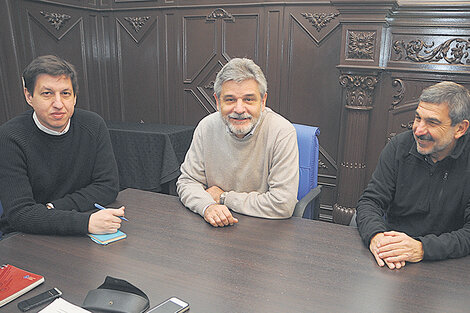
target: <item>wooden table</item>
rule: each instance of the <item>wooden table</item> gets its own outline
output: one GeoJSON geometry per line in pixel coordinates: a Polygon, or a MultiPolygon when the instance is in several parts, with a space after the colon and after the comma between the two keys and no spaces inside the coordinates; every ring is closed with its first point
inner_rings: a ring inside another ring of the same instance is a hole
{"type": "Polygon", "coordinates": [[[213,228],[199,216],[188,210],[173,196],[128,189],[119,194],[117,204],[126,204],[126,215],[131,221],[123,223],[122,230],[128,234],[128,239],[105,246],[99,246],[86,237],[60,237],[19,234],[0,241],[0,262],[7,263],[44,275],[46,279],[44,284],[2,308],[1,312],[19,312],[15,305],[20,301],[53,287],[61,289],[66,300],[81,306],[88,291],[101,285],[107,275],[126,280],[140,288],[148,295],[153,306],[171,296],[176,296],[190,303],[191,311],[204,313],[245,312],[467,312],[470,307],[470,257],[453,260],[407,264],[404,269],[394,271],[377,266],[372,256],[362,243],[355,228],[316,221],[294,218],[287,220],[267,220],[238,215],[239,223],[233,227],[213,228]]]}

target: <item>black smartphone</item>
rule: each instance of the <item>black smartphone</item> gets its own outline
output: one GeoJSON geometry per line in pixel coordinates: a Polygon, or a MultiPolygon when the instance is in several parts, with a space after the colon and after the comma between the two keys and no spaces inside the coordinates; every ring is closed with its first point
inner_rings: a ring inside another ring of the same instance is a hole
{"type": "Polygon", "coordinates": [[[189,304],[178,298],[174,297],[171,298],[166,300],[155,307],[151,308],[147,313],[179,313],[187,311],[189,308],[189,304]]]}
{"type": "Polygon", "coordinates": [[[58,288],[54,288],[49,290],[31,298],[20,302],[18,303],[18,307],[22,312],[26,312],[26,311],[59,297],[63,294],[62,293],[58,288]]]}

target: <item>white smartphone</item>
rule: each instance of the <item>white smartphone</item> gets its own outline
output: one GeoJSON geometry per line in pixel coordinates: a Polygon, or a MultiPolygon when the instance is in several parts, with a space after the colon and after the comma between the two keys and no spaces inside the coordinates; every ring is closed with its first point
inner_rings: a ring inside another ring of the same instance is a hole
{"type": "Polygon", "coordinates": [[[186,312],[189,308],[189,304],[176,297],[172,297],[172,298],[166,300],[155,307],[151,308],[147,313],[177,313],[186,312]]]}

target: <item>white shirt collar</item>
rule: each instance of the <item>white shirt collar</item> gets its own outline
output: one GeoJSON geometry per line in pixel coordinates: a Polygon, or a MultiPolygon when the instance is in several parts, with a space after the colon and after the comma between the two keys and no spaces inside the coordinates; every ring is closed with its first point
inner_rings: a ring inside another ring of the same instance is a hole
{"type": "Polygon", "coordinates": [[[48,134],[57,136],[65,134],[69,130],[70,126],[70,118],[64,130],[60,132],[52,130],[42,125],[37,117],[36,112],[34,112],[33,115],[33,119],[37,127],[42,131],[48,134]]]}

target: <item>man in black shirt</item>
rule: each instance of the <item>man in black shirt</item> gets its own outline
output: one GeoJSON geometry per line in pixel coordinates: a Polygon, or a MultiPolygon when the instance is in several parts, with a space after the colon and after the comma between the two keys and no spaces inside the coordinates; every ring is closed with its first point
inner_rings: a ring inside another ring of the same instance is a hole
{"type": "Polygon", "coordinates": [[[451,82],[443,82],[425,89],[420,97],[420,101],[415,113],[413,129],[393,137],[382,152],[376,169],[371,180],[358,203],[356,220],[361,237],[374,256],[379,266],[387,265],[391,269],[398,269],[404,266],[406,262],[418,262],[422,260],[437,260],[467,256],[470,252],[470,145],[467,133],[470,117],[470,92],[462,86],[451,82]]]}
{"type": "Polygon", "coordinates": [[[0,219],[0,232],[5,233],[16,231],[45,234],[75,235],[90,233],[115,233],[120,226],[121,220],[119,216],[124,216],[124,208],[95,211],[94,203],[108,204],[115,200],[119,189],[117,168],[107,128],[102,118],[96,114],[85,110],[75,109],[78,88],[76,71],[71,64],[55,56],[40,56],[32,61],[23,72],[24,94],[27,102],[33,109],[18,116],[3,124],[0,128],[0,198],[4,211],[0,219]]]}

